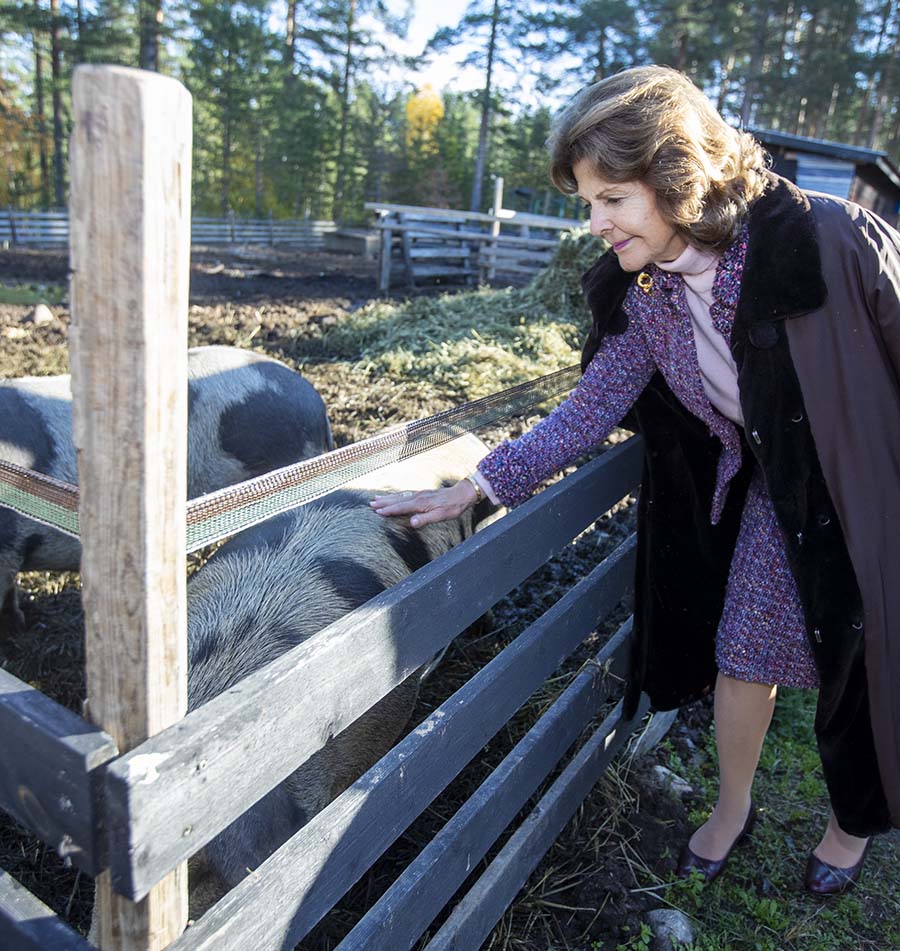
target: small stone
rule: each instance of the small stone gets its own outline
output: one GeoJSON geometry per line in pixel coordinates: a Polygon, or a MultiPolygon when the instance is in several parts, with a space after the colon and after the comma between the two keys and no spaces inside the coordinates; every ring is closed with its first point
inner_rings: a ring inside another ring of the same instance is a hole
{"type": "Polygon", "coordinates": [[[25,328],[16,326],[4,328],[2,332],[4,337],[8,339],[15,340],[23,339],[28,336],[28,332],[25,328]]]}
{"type": "Polygon", "coordinates": [[[647,913],[647,920],[654,936],[651,945],[652,951],[674,951],[675,943],[682,945],[689,945],[694,941],[693,929],[689,918],[680,911],[673,909],[657,909],[647,913]]]}
{"type": "Polygon", "coordinates": [[[693,794],[693,789],[688,782],[663,765],[655,765],[651,771],[651,775],[653,784],[660,788],[668,790],[680,798],[684,798],[693,794]]]}
{"type": "Polygon", "coordinates": [[[631,756],[638,758],[644,755],[658,745],[670,729],[677,715],[677,711],[666,711],[652,714],[646,726],[634,746],[631,756]]]}
{"type": "Polygon", "coordinates": [[[40,303],[35,306],[35,309],[26,317],[24,321],[38,325],[50,323],[55,319],[53,312],[47,305],[40,303]]]}

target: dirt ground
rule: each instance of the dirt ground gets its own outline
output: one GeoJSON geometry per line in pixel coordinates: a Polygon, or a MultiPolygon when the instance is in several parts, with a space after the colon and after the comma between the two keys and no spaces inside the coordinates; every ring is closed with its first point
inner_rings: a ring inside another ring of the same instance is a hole
{"type": "MultiPolygon", "coordinates": [[[[225,344],[256,348],[301,370],[325,398],[338,446],[369,436],[387,425],[426,416],[450,405],[449,400],[426,400],[411,386],[368,376],[346,363],[332,362],[314,346],[321,327],[338,320],[376,295],[374,264],[346,256],[275,251],[196,249],[192,262],[190,345],[225,344]]],[[[530,880],[485,947],[537,951],[556,949],[614,951],[642,911],[659,903],[638,885],[636,866],[667,877],[674,864],[673,844],[687,834],[687,805],[654,789],[645,781],[656,754],[642,761],[619,765],[601,781],[530,880]]],[[[579,539],[496,607],[488,626],[459,638],[423,692],[413,722],[419,722],[632,531],[632,508],[626,503],[579,539]]],[[[76,711],[83,699],[83,626],[77,576],[33,573],[21,578],[28,631],[21,637],[0,644],[0,664],[76,711]]],[[[506,753],[537,716],[542,700],[523,711],[469,766],[346,897],[328,919],[299,946],[310,951],[330,950],[506,753]]],[[[90,880],[62,863],[52,851],[0,816],[0,865],[81,930],[86,930],[93,896],[90,880]]],[[[54,306],[54,320],[40,325],[26,322],[31,307],[0,304],[0,377],[67,372],[67,313],[64,305],[54,306]]],[[[0,284],[66,284],[67,258],[58,252],[0,252],[0,284]]],[[[709,725],[709,706],[700,705],[681,715],[670,737],[686,759],[697,735],[709,725]]],[[[626,615],[621,607],[597,635],[588,640],[561,673],[555,689],[561,688],[626,615]]],[[[520,420],[481,435],[490,444],[521,431],[528,421],[520,420]]]]}

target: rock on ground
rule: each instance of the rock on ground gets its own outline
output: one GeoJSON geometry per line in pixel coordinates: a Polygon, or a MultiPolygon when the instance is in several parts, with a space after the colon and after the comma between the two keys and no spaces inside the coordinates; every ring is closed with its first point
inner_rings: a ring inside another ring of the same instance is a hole
{"type": "Polygon", "coordinates": [[[674,951],[676,941],[679,945],[689,945],[694,941],[693,929],[689,918],[680,911],[673,909],[659,909],[648,912],[646,917],[654,936],[651,948],[655,951],[674,951]]]}

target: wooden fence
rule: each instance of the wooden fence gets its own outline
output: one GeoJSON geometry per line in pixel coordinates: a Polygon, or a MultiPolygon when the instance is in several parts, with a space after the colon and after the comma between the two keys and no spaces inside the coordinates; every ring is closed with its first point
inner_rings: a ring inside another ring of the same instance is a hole
{"type": "MultiPolygon", "coordinates": [[[[233,212],[224,218],[194,217],[191,224],[191,243],[195,245],[228,244],[272,245],[281,244],[312,250],[323,249],[325,235],[337,230],[334,222],[325,220],[275,219],[271,216],[263,219],[238,218],[233,212]]],[[[70,241],[69,214],[67,209],[43,212],[6,209],[0,212],[0,243],[38,247],[67,247],[70,241]]]]}
{"type": "Polygon", "coordinates": [[[515,212],[502,208],[490,214],[394,204],[366,203],[365,207],[376,215],[376,227],[381,235],[379,255],[379,291],[386,292],[391,284],[402,281],[411,287],[426,279],[457,280],[467,283],[483,282],[501,276],[521,279],[533,275],[550,261],[558,244],[560,232],[584,225],[583,221],[515,212]]]}
{"type": "MultiPolygon", "coordinates": [[[[80,66],[74,84],[73,321],[73,398],[81,484],[82,567],[90,721],[71,713],[8,673],[0,671],[0,805],[86,872],[99,877],[100,947],[120,951],[287,950],[304,937],[631,590],[635,538],[625,541],[368,771],[186,930],[185,860],[412,673],[637,485],[643,451],[638,437],[619,445],[206,704],[185,716],[184,482],[186,427],[183,387],[188,265],[185,181],[189,181],[190,141],[186,92],[172,79],[123,68],[80,66]],[[138,192],[144,201],[130,210],[128,235],[117,228],[126,202],[138,192]],[[149,166],[145,139],[162,144],[149,166]],[[105,216],[92,213],[99,194],[107,195],[105,216]],[[116,451],[128,434],[131,452],[116,451]],[[88,122],[99,109],[104,123],[88,122]]],[[[627,624],[613,636],[342,942],[341,951],[412,948],[596,716],[604,717],[433,936],[427,950],[477,949],[647,709],[626,723],[612,700],[627,666],[630,632],[627,624]]],[[[89,944],[11,877],[0,870],[0,948],[86,950],[89,944]]]]}

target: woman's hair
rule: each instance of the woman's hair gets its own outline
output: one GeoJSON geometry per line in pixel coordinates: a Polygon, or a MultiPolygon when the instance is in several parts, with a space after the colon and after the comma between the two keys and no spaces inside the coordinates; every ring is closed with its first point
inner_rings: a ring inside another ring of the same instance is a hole
{"type": "Polygon", "coordinates": [[[578,190],[572,167],[585,158],[601,178],[614,182],[638,180],[654,189],[660,214],[692,244],[721,251],[737,236],[749,203],[759,196],[765,187],[766,153],[752,137],[729,126],[699,89],[683,74],[668,67],[648,66],[625,70],[583,89],[555,122],[548,143],[551,159],[550,175],[555,185],[570,195],[578,190]]]}

